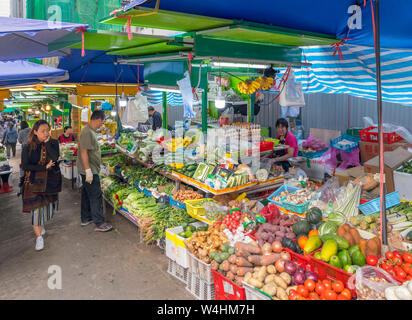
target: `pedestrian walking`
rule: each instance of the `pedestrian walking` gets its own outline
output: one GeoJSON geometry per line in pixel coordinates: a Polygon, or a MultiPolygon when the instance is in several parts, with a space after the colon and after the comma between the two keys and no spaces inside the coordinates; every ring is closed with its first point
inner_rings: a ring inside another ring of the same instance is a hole
{"type": "Polygon", "coordinates": [[[16,155],[16,146],[18,138],[18,135],[17,131],[14,126],[14,123],[10,122],[9,127],[5,130],[2,143],[6,145],[6,148],[7,156],[10,160],[10,152],[11,150],[14,158],[16,155]]]}

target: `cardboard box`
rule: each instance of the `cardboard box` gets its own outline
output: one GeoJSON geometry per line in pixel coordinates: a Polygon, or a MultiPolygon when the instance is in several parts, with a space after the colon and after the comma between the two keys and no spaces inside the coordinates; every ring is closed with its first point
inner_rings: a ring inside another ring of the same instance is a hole
{"type": "Polygon", "coordinates": [[[346,185],[348,181],[353,181],[358,178],[362,177],[366,175],[363,166],[359,166],[361,167],[356,167],[341,171],[336,171],[335,173],[335,177],[339,180],[339,184],[343,186],[344,185],[346,185]]]}
{"type": "MultiPolygon", "coordinates": [[[[384,152],[384,160],[385,166],[384,170],[386,182],[387,192],[390,193],[395,191],[394,178],[393,172],[405,161],[412,159],[412,154],[408,151],[401,147],[400,147],[395,150],[390,152],[384,152]]],[[[377,156],[364,163],[365,173],[379,173],[379,156],[377,156]]]]}
{"type": "MultiPolygon", "coordinates": [[[[374,142],[368,142],[360,141],[359,143],[360,155],[362,164],[363,163],[375,157],[379,154],[379,144],[374,142]]],[[[411,145],[405,141],[402,141],[397,143],[391,144],[384,144],[384,152],[393,151],[400,147],[404,147],[405,148],[411,147],[411,145]]]]}

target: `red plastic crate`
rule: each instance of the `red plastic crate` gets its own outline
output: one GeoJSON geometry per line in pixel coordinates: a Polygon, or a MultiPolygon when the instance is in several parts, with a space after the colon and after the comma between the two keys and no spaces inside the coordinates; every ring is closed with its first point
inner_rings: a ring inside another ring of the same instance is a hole
{"type": "Polygon", "coordinates": [[[305,270],[309,271],[313,271],[313,266],[309,257],[308,256],[299,254],[287,248],[283,248],[284,251],[289,252],[289,253],[291,256],[291,260],[301,267],[305,268],[305,270]]]}
{"type": "Polygon", "coordinates": [[[233,282],[221,274],[216,271],[212,269],[211,270],[213,274],[215,293],[215,300],[246,300],[245,289],[238,285],[233,282]]]}
{"type": "MultiPolygon", "coordinates": [[[[319,279],[322,280],[327,279],[332,281],[334,280],[338,280],[342,281],[346,288],[348,288],[348,281],[352,274],[347,272],[342,269],[332,266],[325,262],[321,260],[314,258],[313,255],[322,249],[319,249],[309,255],[314,272],[318,274],[319,279]]],[[[352,297],[356,297],[356,291],[348,289],[351,291],[352,297]]]]}
{"type": "MultiPolygon", "coordinates": [[[[378,132],[369,132],[372,130],[378,128],[376,127],[369,127],[359,131],[360,137],[362,141],[367,142],[379,142],[379,137],[378,132]]],[[[392,144],[400,141],[404,139],[394,132],[390,132],[392,133],[383,133],[384,144],[392,144]]]]}
{"type": "Polygon", "coordinates": [[[260,152],[270,151],[273,150],[274,146],[274,142],[272,141],[261,141],[260,144],[260,152]]]}

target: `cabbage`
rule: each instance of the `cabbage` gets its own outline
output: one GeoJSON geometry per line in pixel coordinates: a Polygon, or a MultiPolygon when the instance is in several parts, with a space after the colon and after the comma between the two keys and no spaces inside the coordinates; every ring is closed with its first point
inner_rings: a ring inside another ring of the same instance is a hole
{"type": "Polygon", "coordinates": [[[327,221],[329,222],[325,222],[319,227],[318,231],[320,235],[320,236],[331,233],[334,234],[336,234],[338,227],[338,226],[335,222],[327,221]]]}
{"type": "Polygon", "coordinates": [[[330,212],[332,213],[328,213],[328,221],[331,222],[335,222],[337,225],[341,225],[345,223],[346,221],[346,216],[343,214],[339,212],[330,212]]]}

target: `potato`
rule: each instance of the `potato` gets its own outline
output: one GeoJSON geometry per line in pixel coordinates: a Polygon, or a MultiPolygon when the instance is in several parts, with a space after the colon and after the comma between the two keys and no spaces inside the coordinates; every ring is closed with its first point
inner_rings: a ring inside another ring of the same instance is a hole
{"type": "Polygon", "coordinates": [[[258,272],[257,279],[262,282],[263,282],[267,274],[266,267],[264,266],[262,266],[258,272]]]}
{"type": "Polygon", "coordinates": [[[252,273],[251,272],[247,272],[244,277],[244,281],[247,283],[249,283],[249,281],[252,277],[252,273]]]}
{"type": "Polygon", "coordinates": [[[283,288],[279,287],[277,287],[277,291],[276,296],[277,297],[281,300],[289,300],[288,295],[287,295],[285,290],[283,288]]]}
{"type": "Polygon", "coordinates": [[[270,265],[266,267],[268,273],[271,274],[276,274],[277,270],[276,272],[276,269],[274,265],[270,265]]]}
{"type": "Polygon", "coordinates": [[[269,284],[264,285],[262,289],[262,291],[270,295],[271,296],[277,295],[276,294],[277,290],[276,286],[272,283],[267,283],[269,284]]]}
{"type": "Polygon", "coordinates": [[[256,279],[252,278],[251,278],[248,283],[253,286],[259,289],[263,288],[264,284],[260,281],[256,279]]]}
{"type": "Polygon", "coordinates": [[[286,290],[288,286],[284,280],[279,276],[275,276],[274,280],[276,285],[281,288],[285,290],[286,290]]]}
{"type": "Polygon", "coordinates": [[[279,276],[285,281],[287,285],[290,285],[291,281],[291,277],[288,273],[284,272],[282,272],[279,276]]]}
{"type": "Polygon", "coordinates": [[[271,274],[267,276],[266,277],[264,283],[267,284],[273,282],[271,283],[275,283],[275,275],[271,274]]]}

